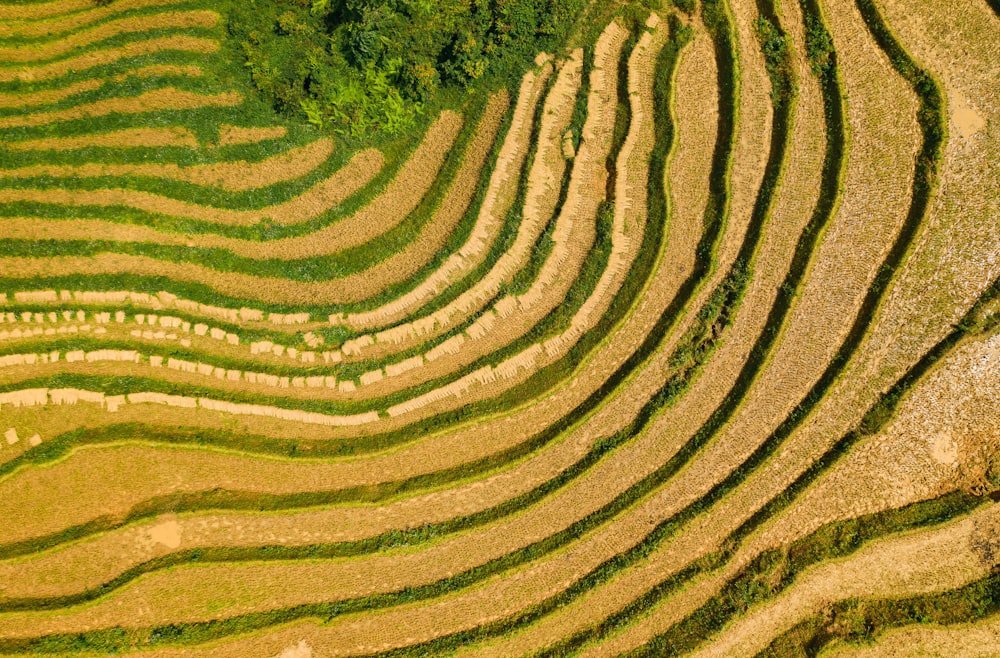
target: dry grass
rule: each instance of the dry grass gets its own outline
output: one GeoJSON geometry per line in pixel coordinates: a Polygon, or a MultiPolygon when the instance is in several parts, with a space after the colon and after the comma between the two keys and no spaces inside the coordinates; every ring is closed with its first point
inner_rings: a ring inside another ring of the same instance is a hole
{"type": "Polygon", "coordinates": [[[220,17],[218,13],[212,11],[200,10],[199,11],[167,12],[144,16],[109,21],[89,30],[75,32],[70,36],[66,36],[45,42],[22,46],[6,47],[0,46],[0,60],[11,63],[18,62],[33,62],[55,58],[77,49],[123,34],[144,32],[154,30],[176,28],[211,28],[217,24],[220,17]]]}
{"type": "MultiPolygon", "coordinates": [[[[380,152],[370,149],[356,153],[345,166],[300,195],[284,203],[255,210],[235,210],[203,206],[151,193],[124,189],[81,190],[35,189],[12,189],[0,190],[0,201],[32,201],[76,206],[93,205],[106,207],[123,205],[151,212],[225,225],[252,225],[269,218],[280,224],[292,224],[304,222],[330,209],[361,187],[377,173],[384,162],[380,152]]],[[[115,224],[89,222],[88,227],[96,228],[103,225],[108,239],[113,239],[115,224]]],[[[214,241],[206,238],[201,245],[196,242],[198,238],[189,239],[190,246],[218,246],[224,239],[216,237],[214,241]]],[[[254,242],[259,259],[268,257],[266,243],[254,242]]],[[[339,242],[353,246],[356,235],[343,235],[339,242]]],[[[248,251],[252,241],[245,240],[234,242],[245,244],[248,251]]],[[[333,227],[346,229],[346,224],[338,223],[333,227]]],[[[288,238],[298,244],[304,239],[288,238]]],[[[91,235],[97,237],[101,232],[92,230],[91,235]]],[[[345,248],[334,244],[331,249],[345,248]]],[[[305,239],[320,235],[316,232],[305,239]]],[[[60,269],[53,264],[53,271],[60,269]]]]}
{"type": "Polygon", "coordinates": [[[994,565],[986,564],[970,540],[979,522],[996,522],[1000,507],[991,504],[967,517],[933,529],[912,532],[866,546],[848,558],[818,565],[801,574],[793,585],[772,601],[764,604],[733,623],[695,655],[699,658],[713,656],[753,655],[766,647],[769,642],[800,620],[832,602],[853,598],[903,597],[956,588],[988,575],[994,565]]]}
{"type": "MultiPolygon", "coordinates": [[[[748,291],[726,340],[706,366],[703,374],[671,412],[655,422],[650,429],[643,453],[632,454],[626,459],[634,463],[661,464],[685,440],[693,434],[725,396],[745,361],[751,345],[761,330],[777,289],[789,265],[793,249],[817,196],[824,138],[823,110],[817,85],[800,60],[800,98],[784,181],[777,194],[773,216],[765,233],[754,281],[748,291]]],[[[597,590],[559,611],[525,633],[491,646],[481,653],[489,655],[518,654],[535,650],[605,617],[645,591],[664,574],[661,568],[633,574],[603,591],[597,590]]],[[[659,519],[676,505],[671,496],[664,496],[647,508],[659,519]]],[[[630,627],[627,632],[634,636],[620,641],[615,652],[634,645],[642,635],[630,627]]],[[[786,7],[785,17],[794,21],[797,7],[786,7]]]]}
{"type": "Polygon", "coordinates": [[[226,146],[258,143],[262,141],[281,139],[287,135],[287,129],[283,126],[261,127],[244,127],[225,124],[219,126],[217,146],[226,146]]]}
{"type": "MultiPolygon", "coordinates": [[[[72,13],[65,13],[55,18],[41,18],[39,14],[15,18],[11,17],[8,22],[0,26],[0,38],[19,37],[43,37],[78,29],[108,17],[129,10],[178,4],[183,0],[119,0],[111,4],[104,6],[95,6],[92,2],[84,5],[85,10],[72,13]]],[[[11,9],[9,5],[1,9],[0,12],[11,9]]]]}
{"type": "Polygon", "coordinates": [[[559,196],[559,185],[565,165],[558,144],[572,114],[573,102],[581,81],[582,51],[577,51],[562,66],[542,110],[542,122],[536,156],[530,172],[522,221],[513,245],[501,256],[487,274],[446,306],[429,316],[399,325],[369,338],[375,350],[381,350],[380,343],[396,351],[412,346],[444,332],[482,309],[530,258],[531,249],[554,211],[559,196]]]}
{"type": "MultiPolygon", "coordinates": [[[[29,126],[37,126],[83,118],[99,117],[111,114],[137,114],[168,110],[187,110],[208,107],[230,107],[238,105],[243,101],[242,95],[237,92],[227,92],[211,95],[206,95],[183,91],[168,87],[143,93],[134,97],[124,97],[108,99],[78,105],[67,109],[0,118],[0,128],[11,128],[29,126]]],[[[31,190],[25,190],[25,199],[29,200],[39,196],[30,194],[31,190]]],[[[8,198],[12,191],[6,191],[8,196],[3,200],[19,200],[16,198],[8,198]]],[[[58,201],[71,204],[75,201],[71,199],[58,201]]]]}
{"type": "MultiPolygon", "coordinates": [[[[164,76],[168,75],[179,76],[200,77],[203,73],[201,68],[191,65],[185,66],[160,64],[142,67],[102,80],[88,79],[61,88],[21,94],[0,94],[0,107],[5,108],[25,107],[33,105],[42,105],[56,102],[75,95],[95,90],[110,82],[120,82],[132,76],[141,77],[164,76]]],[[[7,142],[3,146],[9,149],[25,150],[25,145],[32,142],[24,141],[22,142],[7,142]]],[[[129,144],[116,144],[120,147],[127,147],[129,144]]],[[[56,141],[61,138],[49,138],[56,141]]]]}
{"type": "Polygon", "coordinates": [[[553,68],[546,60],[539,72],[529,71],[523,78],[510,127],[497,159],[477,221],[466,243],[438,269],[412,290],[380,307],[369,311],[348,314],[343,317],[331,315],[331,324],[345,324],[357,330],[377,328],[400,320],[416,310],[422,304],[481,263],[498,233],[504,217],[516,198],[517,187],[514,182],[528,154],[533,114],[553,68]]]}
{"type": "MultiPolygon", "coordinates": [[[[873,145],[863,137],[865,130],[878,130],[879,121],[890,122],[897,129],[907,122],[906,115],[898,116],[907,93],[899,81],[885,73],[887,65],[876,64],[875,45],[848,45],[840,43],[845,19],[860,22],[860,17],[843,8],[829,9],[838,52],[858,54],[849,60],[858,67],[869,58],[873,75],[879,70],[878,89],[850,73],[844,74],[851,101],[849,112],[854,130],[852,145],[860,145],[847,170],[845,200],[820,246],[802,295],[789,315],[788,323],[771,359],[732,420],[686,469],[652,499],[661,501],[661,514],[666,514],[695,499],[747,457],[791,409],[820,373],[845,329],[844,322],[833,322],[834,317],[849,318],[852,314],[847,303],[857,304],[867,282],[858,265],[879,262],[875,259],[858,261],[843,259],[843,252],[884,247],[884,239],[877,244],[871,231],[890,232],[893,227],[867,221],[868,214],[853,206],[873,202],[872,193],[853,188],[862,184],[884,195],[879,207],[883,217],[894,207],[900,222],[906,207],[905,169],[901,175],[903,188],[898,194],[885,189],[887,178],[897,173],[883,170],[876,177],[874,165],[867,164],[864,155],[873,145]],[[863,107],[888,103],[889,89],[898,89],[901,97],[890,102],[895,112],[866,114],[863,107]],[[887,194],[897,199],[895,207],[888,205],[887,194]],[[859,169],[871,167],[866,178],[859,169]],[[855,286],[851,294],[843,288],[850,284],[855,286]],[[827,318],[825,326],[820,324],[819,317],[827,318]],[[838,307],[840,315],[832,315],[838,307]]],[[[699,530],[721,539],[752,510],[779,491],[804,467],[784,463],[782,467],[765,468],[744,485],[755,502],[741,501],[738,509],[715,509],[699,530]]],[[[845,429],[824,433],[824,447],[844,433],[845,429]]],[[[684,422],[673,414],[662,423],[684,422]]],[[[856,37],[868,36],[862,26],[856,37]]],[[[899,155],[896,161],[908,161],[906,155],[899,155]]],[[[869,277],[875,267],[869,266],[869,277]]]]}
{"type": "Polygon", "coordinates": [[[65,98],[97,89],[105,85],[104,81],[96,79],[87,79],[59,89],[54,89],[25,94],[12,93],[8,94],[0,94],[0,107],[4,108],[23,107],[57,102],[65,98]]]}
{"type": "Polygon", "coordinates": [[[114,148],[184,147],[193,148],[199,147],[197,139],[191,131],[182,127],[166,127],[164,128],[134,128],[69,137],[53,137],[4,143],[3,148],[22,151],[33,150],[73,150],[93,147],[114,148]]]}
{"type": "MultiPolygon", "coordinates": [[[[208,54],[219,50],[219,45],[216,41],[199,37],[173,36],[133,42],[117,48],[107,48],[99,50],[92,50],[78,56],[32,67],[0,68],[0,82],[38,82],[89,69],[106,64],[111,64],[127,58],[174,50],[184,52],[208,54]]],[[[36,117],[33,121],[45,123],[44,118],[40,119],[36,117]]],[[[29,124],[20,123],[15,125],[40,125],[39,123],[29,124]]],[[[5,121],[4,126],[9,127],[5,121]]]]}
{"type": "MultiPolygon", "coordinates": [[[[615,120],[617,55],[626,33],[613,22],[596,43],[588,115],[565,202],[554,221],[553,247],[526,293],[493,300],[522,266],[554,212],[565,167],[564,135],[580,80],[580,52],[564,63],[541,116],[541,141],[529,176],[524,218],[512,247],[480,281],[441,310],[340,347],[338,360],[377,358],[419,345],[479,313],[482,319],[440,347],[365,375],[359,387],[307,376],[313,362],[241,340],[139,324],[88,317],[48,318],[72,308],[177,310],[247,328],[277,328],[299,349],[328,350],[303,332],[332,324],[373,330],[404,320],[485,258],[513,201],[547,67],[525,77],[512,124],[471,236],[460,252],[403,296],[369,313],[314,322],[308,312],[291,315],[200,305],[167,293],[0,292],[0,306],[47,310],[41,321],[3,316],[0,385],[72,373],[142,377],[285,399],[366,400],[445,375],[521,336],[562,302],[592,243],[615,120]],[[129,343],[128,353],[24,358],[9,354],[42,349],[28,327],[129,343]],[[246,361],[247,373],[157,361],[181,341],[195,354],[246,361]],[[302,368],[303,377],[266,382],[253,373],[253,363],[302,368]]],[[[769,358],[731,419],[661,487],[555,549],[485,579],[427,599],[317,621],[307,619],[206,645],[142,650],[141,656],[347,656],[401,648],[516,615],[560,592],[645,537],[653,526],[700,499],[767,438],[828,366],[906,215],[918,142],[915,98],[871,38],[852,2],[823,6],[842,67],[850,140],[842,198],[769,358]]],[[[513,633],[465,646],[459,653],[502,656],[532,654],[615,613],[659,582],[722,546],[728,534],[783,490],[858,421],[862,411],[954,323],[998,273],[1000,192],[995,181],[998,57],[995,20],[983,5],[876,0],[905,48],[947,88],[952,129],[930,217],[849,363],[823,399],[777,451],[696,520],[679,527],[643,557],[513,633]]],[[[189,564],[147,574],[91,603],[56,610],[0,613],[0,637],[180,623],[389,592],[433,582],[532,545],[600,509],[675,455],[724,399],[761,331],[816,198],[823,146],[823,111],[817,84],[798,54],[799,96],[787,166],[754,263],[752,280],[720,343],[685,393],[628,440],[541,499],[477,525],[408,546],[341,559],[189,564]]],[[[635,304],[570,376],[516,408],[421,434],[388,450],[341,459],[277,458],[135,439],[79,448],[45,466],[28,465],[0,478],[0,523],[0,544],[22,541],[100,518],[121,519],[137,504],[160,497],[226,490],[280,495],[371,486],[454,468],[500,454],[553,424],[599,389],[638,347],[692,272],[706,206],[718,117],[713,45],[699,25],[676,70],[676,151],[667,163],[668,223],[663,249],[635,304]]],[[[222,546],[294,545],[362,540],[389,531],[440,523],[502,504],[550,480],[632,421],[672,371],[671,354],[743,244],[772,133],[767,77],[757,44],[753,3],[721,3],[733,15],[741,72],[729,215],[712,268],[646,361],[545,446],[488,472],[370,505],[342,505],[257,513],[211,510],[152,518],[0,564],[0,597],[73,595],[170,551],[222,546]]],[[[0,464],[65,431],[139,422],[152,431],[201,428],[311,441],[367,437],[501,394],[567,353],[616,298],[646,229],[648,162],[653,145],[651,72],[667,29],[640,38],[628,65],[632,123],[617,161],[610,263],[565,332],[385,411],[347,418],[135,391],[123,399],[73,390],[1,393],[0,415],[21,440],[0,446],[0,464]]],[[[695,579],[583,653],[613,656],[640,646],[710,600],[763,550],[786,544],[826,523],[928,498],[959,486],[981,490],[1000,371],[1000,337],[965,342],[911,392],[893,419],[741,543],[727,563],[695,579]]],[[[794,624],[841,599],[940,591],[980,578],[996,567],[970,548],[972,535],[1000,523],[1000,506],[984,505],[970,517],[872,542],[848,558],[816,565],[775,598],[751,608],[703,645],[703,655],[752,655],[794,624]]],[[[82,273],[155,276],[204,284],[236,298],[303,305],[357,301],[413,276],[454,231],[473,195],[510,99],[498,94],[479,121],[454,180],[420,235],[406,248],[355,276],[314,283],[215,271],[206,263],[171,263],[107,252],[92,258],[2,258],[0,269],[21,280],[82,273]]],[[[255,259],[309,257],[359,246],[398,225],[431,190],[463,121],[445,112],[392,183],[370,206],[311,234],[266,242],[168,234],[149,226],[88,219],[1,219],[4,238],[139,241],[223,249],[255,259]]],[[[207,222],[249,225],[266,217],[287,225],[319,215],[379,172],[382,155],[363,151],[346,167],[293,201],[259,211],[222,210],[128,190],[3,190],[0,199],[105,206],[126,205],[207,222]]],[[[259,163],[37,166],[5,172],[9,176],[157,176],[238,191],[296,177],[330,157],[331,143],[317,142],[259,163]]],[[[120,0],[107,8],[66,0],[33,4],[32,22],[19,5],[0,5],[1,29],[28,35],[71,34],[44,57],[139,28],[112,15],[125,8],[170,4],[171,0],[120,0]]],[[[183,129],[150,128],[16,143],[17,150],[144,146],[211,147],[183,129]]],[[[126,56],[128,46],[32,67],[0,68],[0,81],[46,79],[126,56]]],[[[0,105],[30,108],[98,88],[88,81],[34,94],[0,96],[0,105]]],[[[285,129],[220,127],[218,146],[283,138],[285,129]]],[[[780,0],[779,13],[803,51],[803,28],[797,0],[780,0]]],[[[48,127],[72,114],[26,111],[0,121],[48,127]]],[[[143,41],[137,48],[202,47],[190,41],[143,41]]],[[[908,639],[885,647],[915,647],[928,641],[908,639]]],[[[32,58],[27,50],[5,48],[15,58],[32,58]]]]}
{"type": "MultiPolygon", "coordinates": [[[[565,409],[577,405],[606,378],[640,342],[685,275],[684,264],[689,268],[701,218],[697,213],[691,213],[690,219],[675,218],[664,262],[671,263],[653,278],[636,312],[585,367],[580,370],[573,386],[565,386],[508,417],[481,422],[437,437],[431,437],[369,463],[370,470],[363,468],[343,473],[336,481],[346,486],[371,481],[376,472],[385,477],[405,477],[467,462],[501,450],[519,441],[522,436],[559,418],[565,409]]],[[[712,66],[711,50],[702,34],[682,63],[680,77],[682,88],[688,91],[679,95],[680,153],[687,156],[676,160],[674,178],[690,181],[687,186],[675,185],[673,189],[690,194],[698,190],[691,172],[699,170],[707,180],[707,161],[711,148],[711,140],[703,141],[694,137],[714,129],[715,118],[703,109],[715,100],[714,87],[704,84],[705,79],[714,80],[714,76],[705,76],[704,71],[712,66]]],[[[604,431],[604,426],[618,427],[629,419],[641,403],[641,398],[626,394],[615,400],[615,404],[598,411],[598,415],[569,441],[558,444],[558,451],[535,465],[533,471],[516,470],[511,478],[498,480],[499,487],[488,491],[522,490],[522,482],[536,482],[547,473],[580,457],[604,431]]],[[[163,422],[204,423],[202,414],[195,418],[174,414],[165,408],[163,422]]],[[[255,431],[267,433],[280,431],[274,423],[255,426],[255,431]]],[[[654,371],[644,385],[653,391],[660,380],[654,371]]],[[[469,504],[487,504],[491,496],[484,496],[481,503],[476,499],[469,504]]]]}
{"type": "Polygon", "coordinates": [[[1000,641],[1000,615],[995,615],[978,622],[944,627],[918,624],[889,631],[867,646],[847,645],[836,646],[822,653],[823,658],[883,658],[889,656],[896,658],[995,658],[1000,641]]]}
{"type": "Polygon", "coordinates": [[[18,20],[35,19],[56,16],[93,7],[91,0],[51,0],[43,2],[22,3],[14,4],[0,4],[0,19],[9,20],[18,20]]]}
{"type": "MultiPolygon", "coordinates": [[[[532,517],[538,515],[551,515],[552,511],[565,509],[565,505],[560,500],[552,500],[534,514],[525,514],[514,521],[515,526],[514,530],[501,526],[493,529],[487,533],[479,533],[442,544],[441,549],[449,556],[455,556],[451,559],[447,559],[442,556],[431,556],[432,564],[448,564],[449,568],[461,569],[461,562],[456,566],[453,560],[483,559],[483,556],[474,559],[473,555],[476,551],[470,551],[473,541],[477,551],[486,550],[487,545],[485,536],[493,537],[493,547],[489,549],[496,555],[501,555],[512,549],[510,543],[515,542],[514,547],[529,541],[540,532],[545,532],[544,527],[533,530],[527,529],[536,527],[532,517]],[[524,529],[520,531],[516,530],[518,525],[524,529]]],[[[375,577],[375,574],[383,574],[380,579],[384,581],[384,568],[379,567],[376,560],[374,565],[369,561],[364,562],[364,570],[360,574],[369,573],[373,574],[368,579],[375,577]]],[[[318,572],[306,573],[296,570],[295,572],[285,571],[278,577],[286,579],[299,573],[310,582],[316,582],[315,578],[326,578],[318,575],[318,572]]],[[[419,574],[419,577],[427,577],[425,564],[422,568],[421,566],[425,557],[421,556],[414,556],[415,567],[414,575],[419,574]]],[[[332,574],[325,577],[335,582],[346,584],[350,582],[345,576],[338,576],[332,574]]],[[[382,587],[397,587],[404,581],[382,582],[382,587]]],[[[400,568],[394,578],[407,578],[406,572],[410,570],[400,568]]],[[[593,551],[585,557],[588,561],[594,559],[600,552],[593,551]]],[[[623,37],[621,33],[617,35],[611,34],[611,39],[623,37]]],[[[201,614],[196,609],[192,609],[191,614],[197,615],[201,614]]],[[[601,112],[596,112],[591,116],[600,117],[601,112]]],[[[595,89],[600,90],[602,85],[595,85],[595,89]]],[[[304,594],[301,588],[296,588],[300,594],[304,594]]],[[[143,599],[145,595],[140,594],[138,598],[143,599]]],[[[264,577],[264,573],[258,572],[259,576],[264,577]]],[[[397,568],[399,568],[398,559],[396,559],[397,568]]],[[[595,134],[592,129],[588,134],[595,134]]],[[[580,153],[584,153],[586,149],[582,149],[580,153]]],[[[91,623],[92,619],[84,623],[91,623]]],[[[568,495],[573,495],[570,491],[568,495]]],[[[230,612],[234,609],[230,608],[230,612]]]]}
{"type": "MultiPolygon", "coordinates": [[[[509,106],[509,96],[505,91],[493,95],[481,115],[473,138],[465,150],[460,168],[428,223],[414,240],[391,256],[357,273],[340,279],[339,283],[346,290],[350,290],[355,299],[369,298],[382,292],[390,286],[407,280],[428,263],[445,245],[468,209],[504,116],[509,106]]],[[[399,204],[405,206],[405,200],[399,200],[399,204]]]]}
{"type": "MultiPolygon", "coordinates": [[[[129,43],[120,47],[89,51],[78,56],[49,63],[28,67],[0,68],[0,82],[32,82],[48,80],[72,73],[83,71],[99,66],[115,63],[123,59],[167,51],[177,51],[207,54],[216,52],[219,47],[216,40],[180,35],[178,36],[162,37],[129,43]]],[[[37,118],[31,121],[41,120],[37,118]]]]}
{"type": "MultiPolygon", "coordinates": [[[[246,327],[296,333],[312,331],[324,325],[320,322],[311,322],[309,312],[285,314],[271,312],[266,314],[261,310],[246,307],[232,308],[211,305],[182,298],[163,290],[154,294],[126,290],[112,291],[29,290],[16,292],[12,296],[15,302],[37,305],[61,313],[68,310],[72,316],[77,316],[82,307],[110,307],[109,313],[144,310],[161,311],[169,309],[175,309],[196,318],[208,318],[246,327]],[[67,305],[78,308],[61,308],[67,305]]],[[[0,293],[0,304],[6,304],[9,299],[7,293],[0,293]]],[[[91,319],[100,324],[95,314],[91,311],[91,319]]],[[[84,318],[76,318],[78,322],[85,322],[86,312],[84,318]]]]}
{"type": "Polygon", "coordinates": [[[825,523],[882,511],[935,497],[959,487],[973,488],[981,482],[987,450],[997,445],[992,429],[997,419],[996,399],[1000,399],[1000,334],[988,339],[967,344],[950,356],[909,394],[890,425],[858,446],[824,477],[803,494],[793,510],[788,512],[780,525],[773,525],[757,539],[757,544],[768,546],[793,541],[825,523]]]}
{"type": "Polygon", "coordinates": [[[72,165],[38,165],[16,169],[0,169],[0,177],[8,178],[49,177],[67,178],[71,177],[132,176],[160,178],[219,188],[228,191],[243,191],[275,184],[303,176],[319,166],[330,157],[334,149],[333,141],[329,139],[320,139],[258,162],[232,161],[186,166],[170,164],[114,164],[92,163],[72,165]]]}

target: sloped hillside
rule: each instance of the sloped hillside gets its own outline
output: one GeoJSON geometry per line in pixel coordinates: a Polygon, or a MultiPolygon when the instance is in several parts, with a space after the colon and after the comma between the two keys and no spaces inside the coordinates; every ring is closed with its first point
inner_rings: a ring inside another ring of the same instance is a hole
{"type": "Polygon", "coordinates": [[[279,658],[350,656],[978,656],[1000,633],[1000,10],[993,0],[683,0],[635,4],[592,1],[563,50],[539,54],[520,80],[435,104],[402,135],[357,140],[278,113],[250,87],[228,40],[226,7],[200,0],[0,0],[0,655],[279,658]]]}

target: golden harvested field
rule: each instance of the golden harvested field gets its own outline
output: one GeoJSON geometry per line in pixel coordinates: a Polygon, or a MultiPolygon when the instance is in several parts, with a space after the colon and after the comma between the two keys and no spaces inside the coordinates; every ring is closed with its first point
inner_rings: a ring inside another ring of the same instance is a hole
{"type": "Polygon", "coordinates": [[[82,658],[564,657],[1000,656],[1000,4],[995,0],[507,0],[502,3],[254,0],[0,0],[0,656],[82,658]]]}

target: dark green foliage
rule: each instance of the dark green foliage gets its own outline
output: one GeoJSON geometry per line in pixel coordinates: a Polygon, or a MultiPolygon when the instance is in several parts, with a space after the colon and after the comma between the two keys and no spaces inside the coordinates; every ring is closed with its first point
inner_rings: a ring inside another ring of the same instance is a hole
{"type": "Polygon", "coordinates": [[[817,11],[806,15],[805,21],[806,27],[806,54],[814,73],[819,75],[829,70],[832,64],[831,59],[834,53],[832,38],[821,20],[817,11]]]}
{"type": "Polygon", "coordinates": [[[789,54],[791,43],[789,37],[782,32],[779,27],[765,16],[761,15],[758,19],[756,25],[756,31],[764,58],[766,67],[772,86],[772,102],[776,107],[785,102],[794,92],[794,75],[789,54]]]}
{"type": "Polygon", "coordinates": [[[228,30],[239,47],[256,87],[282,111],[303,114],[312,124],[360,139],[373,133],[397,134],[410,127],[427,104],[435,101],[440,86],[461,89],[489,86],[489,80],[509,79],[521,73],[539,50],[550,50],[562,43],[583,7],[583,0],[510,0],[503,2],[448,0],[312,0],[250,0],[231,4],[228,30]]]}

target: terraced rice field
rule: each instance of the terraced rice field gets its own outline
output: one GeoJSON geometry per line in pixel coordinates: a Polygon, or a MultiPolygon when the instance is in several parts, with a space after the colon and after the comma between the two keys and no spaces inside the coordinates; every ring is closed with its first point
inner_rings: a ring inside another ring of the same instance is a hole
{"type": "Polygon", "coordinates": [[[1000,30],[1000,7],[991,0],[688,0],[647,7],[593,0],[563,52],[540,53],[521,79],[434,111],[393,141],[360,147],[273,112],[251,91],[227,49],[224,9],[203,0],[0,0],[0,655],[305,658],[335,656],[999,656],[1000,652],[1000,30]]]}

